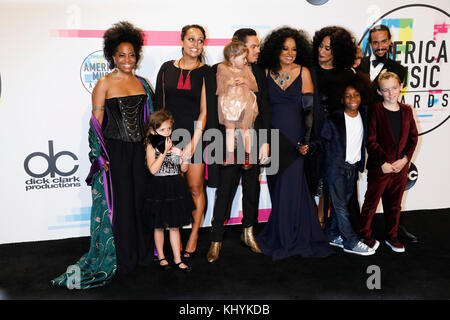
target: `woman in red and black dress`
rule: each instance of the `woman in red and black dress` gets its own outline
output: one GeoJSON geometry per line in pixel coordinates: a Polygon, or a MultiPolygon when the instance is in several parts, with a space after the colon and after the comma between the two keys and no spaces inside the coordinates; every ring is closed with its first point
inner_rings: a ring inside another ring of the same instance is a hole
{"type": "MultiPolygon", "coordinates": [[[[205,209],[206,198],[204,189],[205,169],[205,163],[202,158],[203,152],[202,134],[206,127],[211,127],[211,123],[217,120],[217,103],[215,93],[215,76],[211,68],[204,63],[203,51],[206,35],[204,28],[198,25],[190,25],[183,27],[181,34],[182,57],[177,60],[171,60],[164,63],[158,72],[155,96],[155,110],[164,108],[172,114],[175,120],[173,139],[183,151],[182,157],[190,160],[189,168],[185,175],[196,207],[192,214],[193,220],[191,233],[182,256],[186,259],[191,258],[196,251],[199,229],[205,209]],[[176,129],[184,129],[185,135],[177,141],[176,135],[181,131],[176,129]]],[[[216,187],[216,180],[209,170],[208,175],[208,186],[216,187]]]]}

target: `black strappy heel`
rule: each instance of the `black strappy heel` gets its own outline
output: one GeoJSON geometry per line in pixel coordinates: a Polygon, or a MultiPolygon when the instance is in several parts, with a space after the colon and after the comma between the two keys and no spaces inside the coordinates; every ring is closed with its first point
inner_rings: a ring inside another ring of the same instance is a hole
{"type": "Polygon", "coordinates": [[[187,273],[191,271],[192,269],[193,268],[184,262],[182,261],[178,263],[175,263],[176,267],[177,265],[177,270],[187,273]],[[181,266],[180,266],[183,262],[187,267],[185,268],[181,268],[181,266]]]}
{"type": "Polygon", "coordinates": [[[194,258],[196,256],[197,252],[195,249],[193,252],[183,251],[181,252],[182,258],[186,260],[190,260],[194,258]]]}
{"type": "Polygon", "coordinates": [[[169,262],[165,259],[167,258],[163,258],[158,260],[157,260],[160,267],[163,271],[165,271],[171,269],[171,267],[169,263],[165,265],[163,265],[159,264],[163,261],[169,262]]]}

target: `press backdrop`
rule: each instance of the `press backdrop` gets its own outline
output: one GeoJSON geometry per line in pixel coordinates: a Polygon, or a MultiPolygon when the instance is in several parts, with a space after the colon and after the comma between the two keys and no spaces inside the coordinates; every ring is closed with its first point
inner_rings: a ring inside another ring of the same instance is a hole
{"type": "MultiPolygon", "coordinates": [[[[180,29],[187,24],[202,24],[207,30],[206,62],[211,65],[222,60],[222,49],[237,28],[248,27],[256,29],[262,39],[272,29],[285,25],[306,30],[312,38],[314,32],[327,25],[338,25],[348,28],[366,50],[367,27],[383,22],[390,27],[396,44],[396,59],[409,68],[408,86],[405,90],[404,101],[412,105],[421,135],[410,174],[409,188],[404,197],[403,210],[410,210],[445,208],[450,207],[450,199],[448,190],[450,147],[448,140],[450,134],[449,115],[450,71],[449,54],[450,2],[446,0],[421,2],[380,0],[376,1],[337,0],[323,1],[289,0],[265,1],[256,0],[222,2],[201,0],[179,1],[170,0],[160,1],[0,1],[0,144],[2,152],[0,158],[0,243],[7,243],[89,236],[90,190],[84,181],[89,171],[88,124],[91,112],[91,92],[98,78],[109,72],[102,54],[102,34],[115,22],[128,20],[145,31],[146,39],[138,74],[145,77],[154,85],[158,69],[164,61],[180,58],[180,29]],[[315,6],[313,2],[326,2],[315,6]]],[[[267,220],[271,205],[264,174],[261,181],[260,221],[267,220]]],[[[230,223],[240,223],[241,211],[241,187],[234,200],[230,223]]],[[[209,227],[216,189],[207,189],[208,206],[203,225],[209,227]]],[[[366,188],[366,175],[362,174],[359,187],[361,202],[366,188]]]]}

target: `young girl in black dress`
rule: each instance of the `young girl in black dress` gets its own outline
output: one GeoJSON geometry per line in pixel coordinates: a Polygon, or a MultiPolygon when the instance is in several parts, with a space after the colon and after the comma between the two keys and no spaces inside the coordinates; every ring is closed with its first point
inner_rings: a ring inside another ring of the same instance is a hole
{"type": "Polygon", "coordinates": [[[180,237],[179,227],[190,224],[191,213],[194,208],[194,204],[185,180],[181,175],[181,172],[186,172],[188,168],[188,164],[181,156],[181,150],[173,147],[171,139],[172,128],[174,123],[174,119],[170,113],[164,110],[160,110],[151,114],[149,121],[145,139],[146,153],[146,162],[149,170],[152,175],[148,186],[144,209],[144,220],[147,226],[153,226],[155,243],[158,255],[158,262],[162,269],[166,270],[170,268],[169,262],[166,260],[163,248],[164,246],[164,230],[169,227],[170,233],[170,241],[173,253],[174,262],[178,269],[185,272],[191,271],[191,267],[183,262],[181,258],[180,237]]]}

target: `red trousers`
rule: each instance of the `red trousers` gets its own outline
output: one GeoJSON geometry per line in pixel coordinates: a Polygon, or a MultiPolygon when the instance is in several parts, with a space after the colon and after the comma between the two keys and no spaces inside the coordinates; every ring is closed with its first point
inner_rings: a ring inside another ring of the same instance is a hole
{"type": "Polygon", "coordinates": [[[408,170],[409,165],[405,165],[401,172],[397,173],[384,174],[381,169],[369,169],[367,179],[368,184],[363,205],[361,212],[361,229],[358,231],[363,238],[371,238],[372,232],[371,226],[380,198],[382,199],[383,209],[385,221],[385,229],[386,239],[392,239],[397,238],[399,221],[401,210],[401,203],[403,194],[406,186],[408,170]]]}

